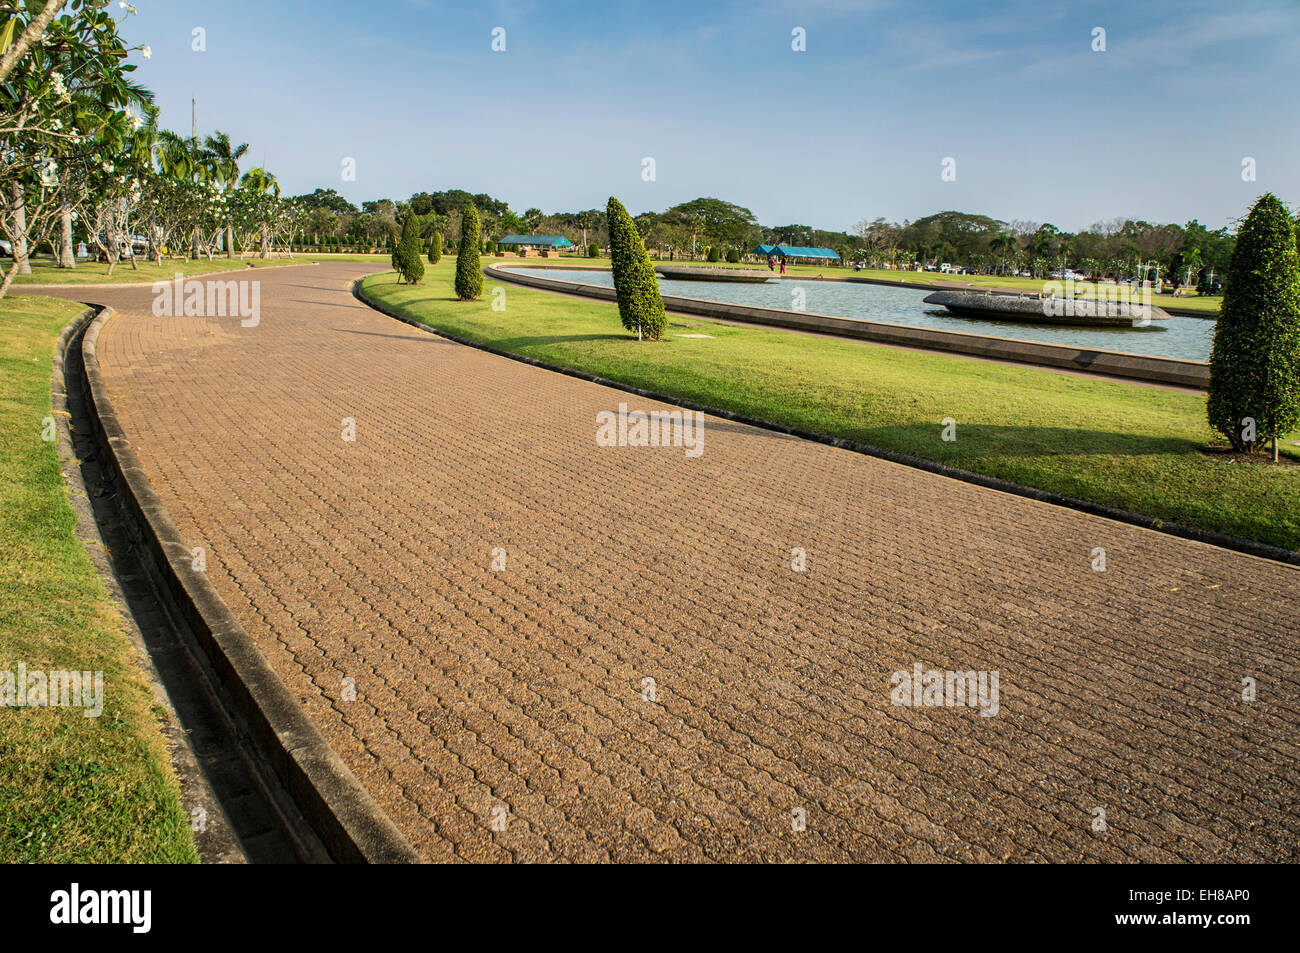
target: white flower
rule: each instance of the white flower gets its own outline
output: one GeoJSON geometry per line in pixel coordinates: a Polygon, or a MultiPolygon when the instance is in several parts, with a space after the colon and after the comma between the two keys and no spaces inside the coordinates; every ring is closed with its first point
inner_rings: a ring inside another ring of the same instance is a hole
{"type": "Polygon", "coordinates": [[[146,59],[151,58],[151,48],[149,45],[145,45],[141,50],[142,56],[146,59]]]}
{"type": "Polygon", "coordinates": [[[110,163],[106,161],[102,163],[102,168],[104,172],[111,174],[114,170],[114,166],[110,163]]]}
{"type": "Polygon", "coordinates": [[[137,11],[135,6],[122,0],[119,0],[119,7],[127,11],[128,15],[135,15],[137,11]]]}
{"type": "Polygon", "coordinates": [[[52,121],[51,128],[56,131],[62,130],[63,126],[61,121],[57,119],[52,121]]]}

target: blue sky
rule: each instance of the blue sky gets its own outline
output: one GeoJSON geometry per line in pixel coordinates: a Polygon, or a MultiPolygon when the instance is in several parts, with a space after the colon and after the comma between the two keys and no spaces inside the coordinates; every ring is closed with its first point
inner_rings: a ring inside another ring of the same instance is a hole
{"type": "Polygon", "coordinates": [[[266,161],[288,194],[332,186],[353,201],[453,188],[490,193],[520,211],[532,205],[550,211],[600,207],[615,194],[635,213],[710,194],[750,207],[761,222],[846,229],[862,218],[913,219],[948,208],[1055,224],[1071,231],[1117,215],[1181,223],[1194,216],[1213,228],[1231,223],[1266,189],[1300,206],[1300,3],[1295,0],[1069,0],[1010,0],[976,3],[941,0],[752,0],[742,3],[376,0],[341,2],[135,0],[139,13],[124,26],[128,39],[152,47],[136,76],[156,92],[165,127],[189,130],[191,94],[197,98],[200,135],[219,128],[252,145],[252,162],[266,161]],[[1255,158],[1257,181],[1242,182],[1242,159],[1255,158]],[[943,158],[956,159],[956,181],[941,181],[943,158]],[[356,159],[356,181],[341,180],[343,158],[356,159]],[[1092,51],[1094,27],[1106,29],[1106,52],[1092,51]],[[793,28],[806,30],[806,51],[791,50],[793,28]],[[206,30],[206,52],[191,50],[194,28],[206,30]],[[505,52],[490,49],[495,27],[505,28],[505,52]],[[655,159],[655,181],[642,179],[642,158],[655,159]]]}

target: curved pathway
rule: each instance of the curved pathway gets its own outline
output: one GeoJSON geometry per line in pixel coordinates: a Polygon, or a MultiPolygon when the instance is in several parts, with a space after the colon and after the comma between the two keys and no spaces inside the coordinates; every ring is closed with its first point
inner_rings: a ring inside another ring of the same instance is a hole
{"type": "Polygon", "coordinates": [[[430,860],[1300,860],[1300,573],[1295,569],[725,421],[706,421],[704,452],[596,445],[598,411],[666,409],[623,393],[454,344],[372,312],[349,296],[349,281],[375,266],[337,263],[261,272],[261,324],[245,329],[236,318],[153,317],[149,289],[96,289],[93,297],[120,310],[100,335],[99,356],[122,425],[186,541],[205,550],[212,581],[278,673],[411,842],[430,860]],[[891,674],[914,668],[998,672],[998,709],[891,705],[891,674]],[[1093,571],[1093,548],[1105,548],[1106,572],[1093,571]],[[1241,700],[1246,678],[1258,682],[1256,701],[1241,700]],[[793,549],[807,553],[804,572],[792,570],[793,549]]]}

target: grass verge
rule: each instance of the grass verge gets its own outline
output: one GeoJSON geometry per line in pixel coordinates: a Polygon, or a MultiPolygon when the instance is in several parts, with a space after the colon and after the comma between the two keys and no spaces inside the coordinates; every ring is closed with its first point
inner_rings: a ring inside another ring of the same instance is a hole
{"type": "Polygon", "coordinates": [[[421,286],[398,285],[392,271],[365,278],[361,292],[406,317],[469,340],[728,411],[912,455],[1025,485],[1190,526],[1300,550],[1300,465],[1299,431],[1285,439],[1288,462],[1278,466],[1203,451],[1217,440],[1205,421],[1205,396],[1047,371],[772,329],[742,327],[695,318],[672,318],[664,343],[639,343],[622,331],[614,304],[577,299],[505,284],[506,308],[494,312],[492,281],[479,302],[458,302],[450,288],[455,262],[429,266],[421,286]],[[955,442],[943,442],[941,421],[951,416],[957,423],[955,442]],[[675,337],[682,330],[708,338],[675,337]]]}
{"type": "Polygon", "coordinates": [[[107,264],[87,261],[79,262],[75,269],[61,269],[49,257],[32,259],[32,274],[15,277],[10,293],[19,292],[24,285],[76,285],[141,283],[172,279],[178,272],[187,275],[202,274],[234,270],[308,264],[317,261],[388,261],[390,255],[332,254],[297,254],[292,260],[286,257],[233,259],[215,257],[210,261],[204,258],[192,260],[168,259],[159,264],[141,259],[134,270],[129,261],[118,262],[110,277],[107,264]]]}
{"type": "Polygon", "coordinates": [[[30,296],[9,296],[0,310],[0,513],[0,673],[15,672],[20,662],[30,671],[103,671],[103,711],[98,717],[86,717],[84,707],[0,707],[0,862],[196,862],[198,857],[159,725],[164,713],[155,706],[117,609],[75,532],[76,518],[68,500],[55,444],[42,440],[43,421],[51,414],[51,354],[61,329],[85,309],[82,304],[30,296]]]}

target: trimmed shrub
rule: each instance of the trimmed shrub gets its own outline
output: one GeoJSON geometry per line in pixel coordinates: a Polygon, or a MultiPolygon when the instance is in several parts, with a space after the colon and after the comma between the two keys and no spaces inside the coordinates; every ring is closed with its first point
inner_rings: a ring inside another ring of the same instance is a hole
{"type": "Polygon", "coordinates": [[[739,263],[741,258],[739,249],[733,247],[727,250],[726,255],[726,261],[729,263],[739,263]]]}
{"type": "Polygon", "coordinates": [[[624,327],[654,340],[660,340],[667,323],[664,305],[656,284],[656,276],[634,222],[622,204],[612,196],[607,207],[612,267],[621,321],[624,327]]]}
{"type": "Polygon", "coordinates": [[[401,263],[401,270],[408,283],[412,285],[418,285],[424,274],[424,265],[420,253],[421,244],[418,223],[415,215],[409,213],[405,218],[401,235],[399,252],[401,263]]]}
{"type": "Polygon", "coordinates": [[[482,288],[482,278],[480,260],[480,222],[477,210],[473,205],[469,205],[463,212],[455,279],[455,291],[460,300],[475,300],[480,297],[482,288]]]}
{"type": "Polygon", "coordinates": [[[599,257],[599,245],[595,242],[590,242],[587,247],[587,256],[592,258],[599,257]]]}
{"type": "Polygon", "coordinates": [[[399,273],[399,282],[404,279],[404,271],[402,267],[400,235],[397,233],[396,226],[390,226],[387,244],[390,251],[390,260],[392,268],[399,273]]]}
{"type": "Polygon", "coordinates": [[[440,233],[435,232],[430,241],[428,259],[431,264],[438,264],[442,256],[442,238],[440,233]]]}
{"type": "Polygon", "coordinates": [[[1300,259],[1297,255],[1295,229],[1283,203],[1270,192],[1257,200],[1240,229],[1224,283],[1223,297],[1211,351],[1207,414],[1210,425],[1228,438],[1235,450],[1255,449],[1260,439],[1277,439],[1300,425],[1300,259]],[[1256,441],[1250,441],[1245,417],[1254,419],[1256,441]]]}
{"type": "Polygon", "coordinates": [[[719,249],[715,246],[709,246],[707,253],[707,261],[716,263],[720,261],[720,257],[719,249]]]}

